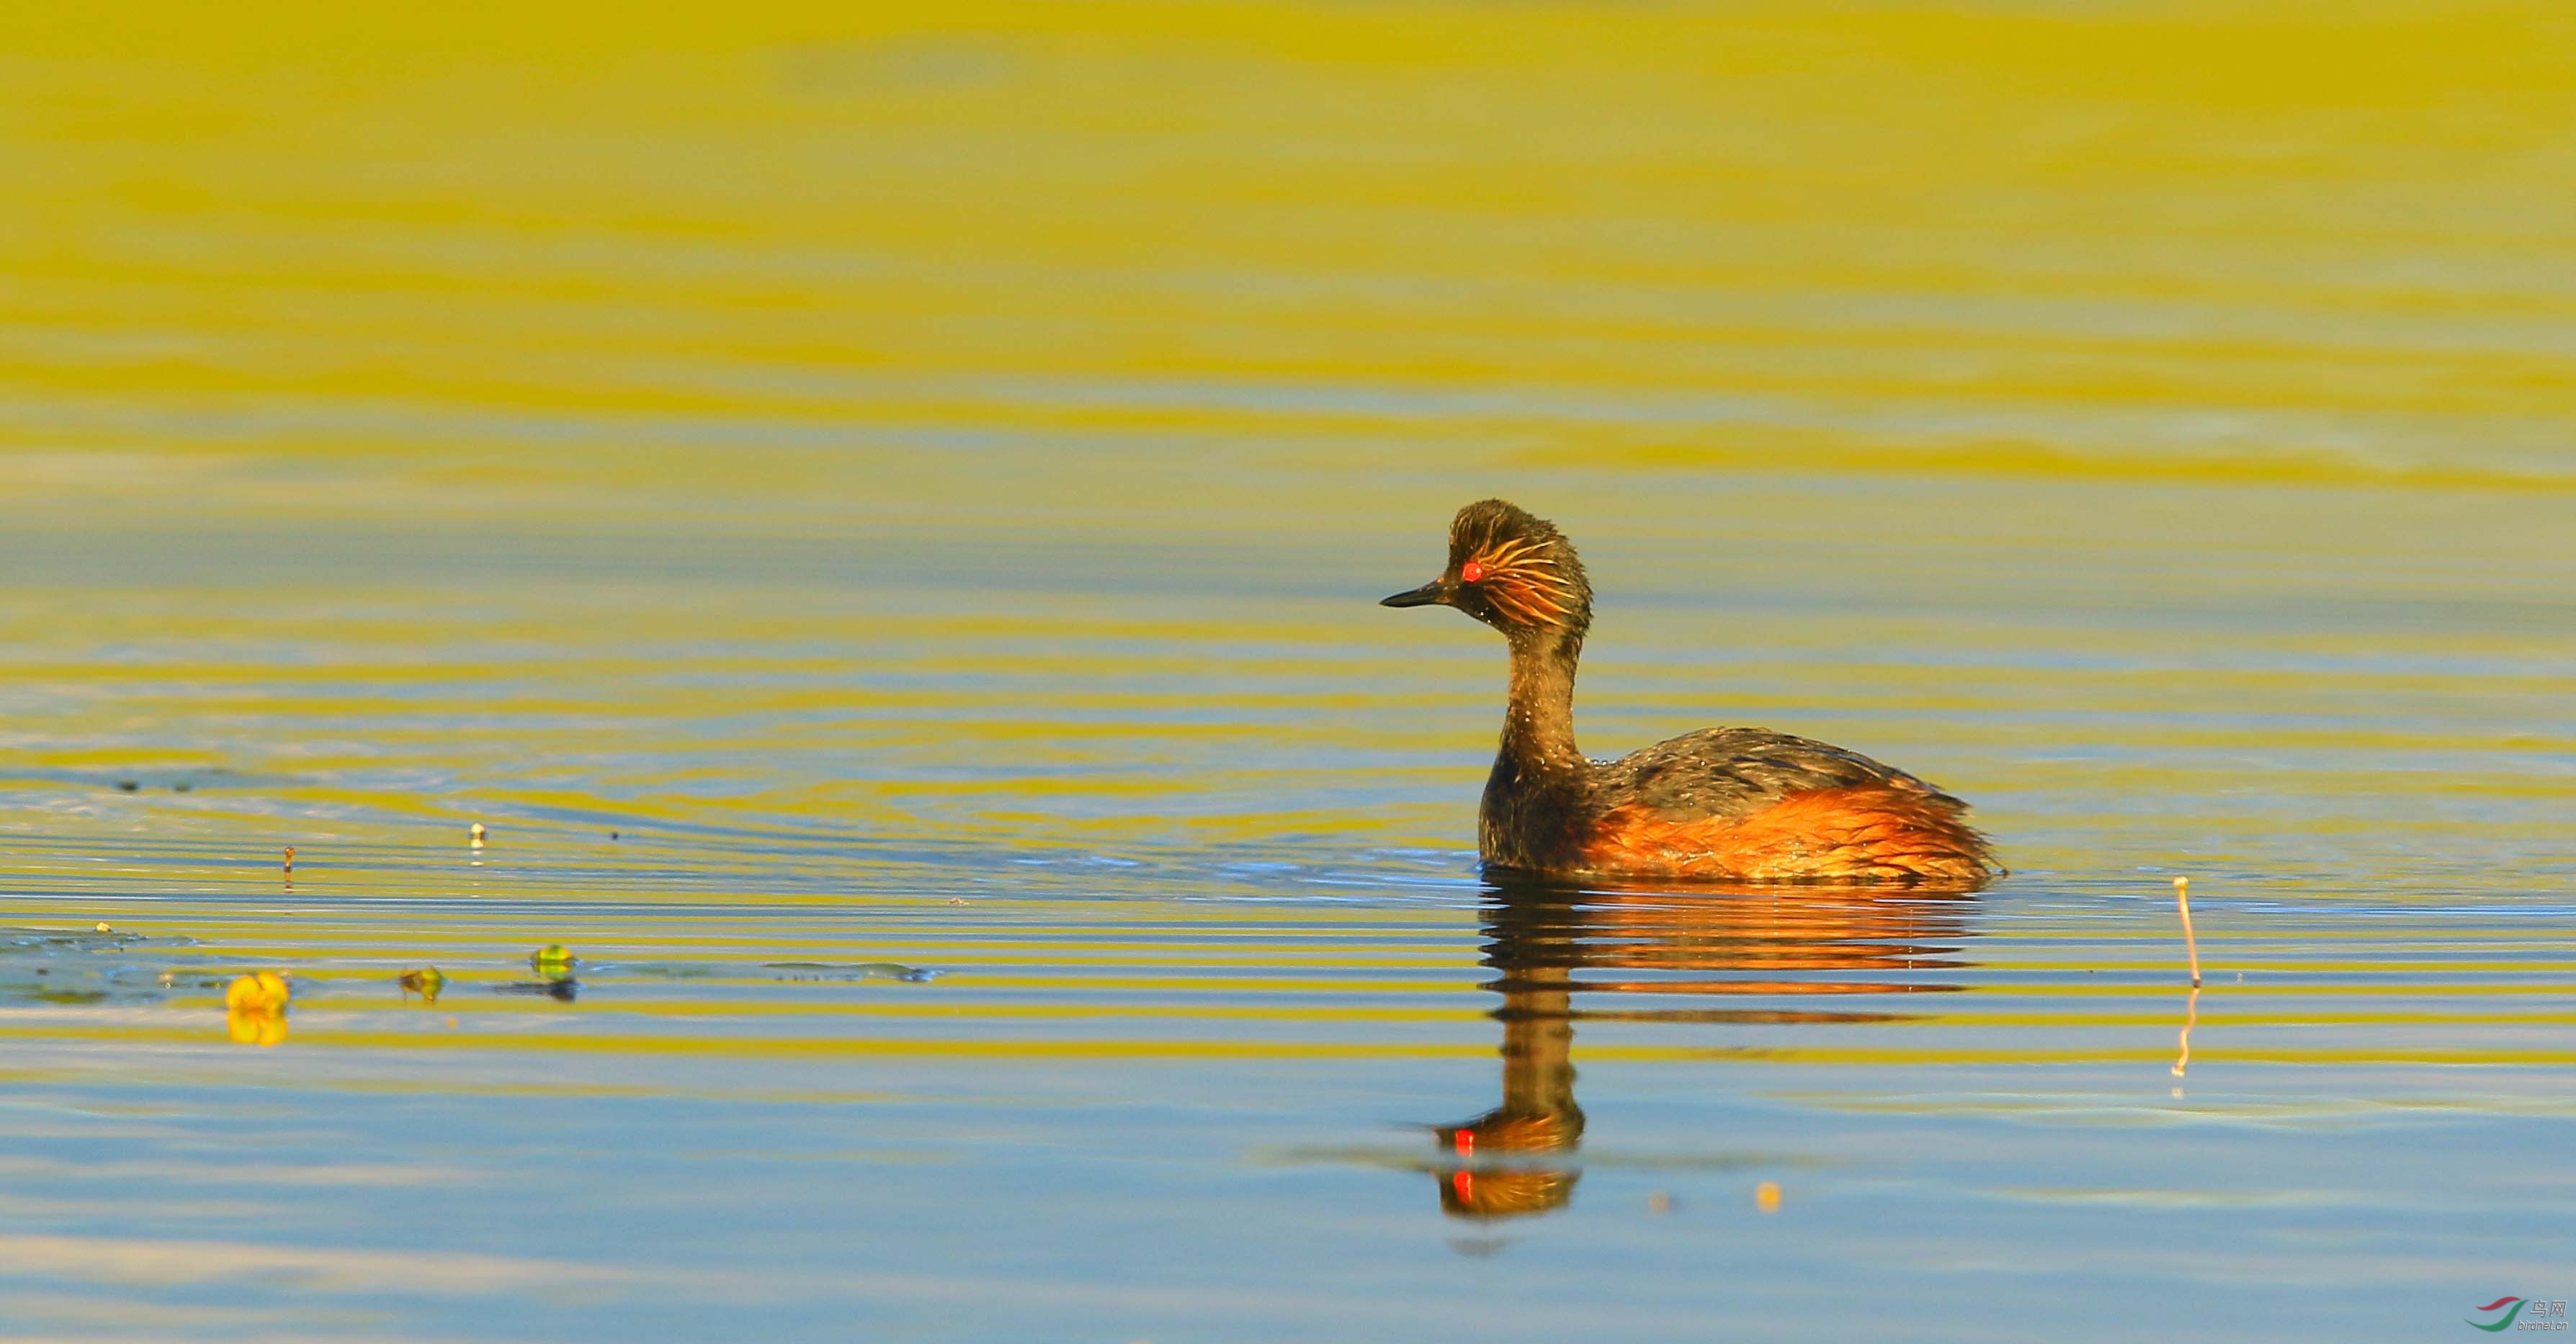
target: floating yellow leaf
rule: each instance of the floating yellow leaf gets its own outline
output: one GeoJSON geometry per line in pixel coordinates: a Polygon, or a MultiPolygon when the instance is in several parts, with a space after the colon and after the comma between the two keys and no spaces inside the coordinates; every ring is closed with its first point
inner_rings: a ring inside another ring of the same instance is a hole
{"type": "Polygon", "coordinates": [[[228,988],[225,1001],[228,1011],[276,1011],[283,1008],[292,993],[284,977],[274,971],[263,971],[238,976],[228,988]]]}

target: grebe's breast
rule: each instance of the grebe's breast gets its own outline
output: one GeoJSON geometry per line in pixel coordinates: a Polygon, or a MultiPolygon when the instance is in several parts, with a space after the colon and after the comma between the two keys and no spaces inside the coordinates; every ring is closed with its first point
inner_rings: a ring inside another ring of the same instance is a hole
{"type": "Polygon", "coordinates": [[[1590,872],[1743,879],[1824,879],[1981,881],[1996,871],[1984,840],[1964,822],[1966,804],[1905,771],[1826,743],[1755,728],[1729,727],[1688,733],[1592,768],[1588,825],[1580,842],[1582,869],[1590,872]]]}

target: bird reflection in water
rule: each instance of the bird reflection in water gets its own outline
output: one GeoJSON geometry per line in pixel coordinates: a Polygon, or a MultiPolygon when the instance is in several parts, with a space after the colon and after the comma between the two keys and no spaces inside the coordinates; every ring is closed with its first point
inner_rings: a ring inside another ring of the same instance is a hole
{"type": "Polygon", "coordinates": [[[1484,916],[1485,964],[1499,975],[1484,986],[1502,997],[1492,1016],[1502,1024],[1501,1104],[1473,1120],[1432,1130],[1444,1154],[1434,1171],[1444,1212],[1461,1218],[1496,1219],[1544,1213],[1566,1205],[1582,1172],[1574,1159],[1587,1121],[1576,1099],[1573,1044],[1576,1022],[1828,1026],[1913,1020],[1923,1015],[1873,1007],[1828,1007],[1801,1002],[1954,991],[1963,985],[1946,974],[1973,965],[1959,955],[1971,936],[1972,893],[1911,887],[1745,886],[1616,890],[1508,886],[1489,890],[1484,916]]]}

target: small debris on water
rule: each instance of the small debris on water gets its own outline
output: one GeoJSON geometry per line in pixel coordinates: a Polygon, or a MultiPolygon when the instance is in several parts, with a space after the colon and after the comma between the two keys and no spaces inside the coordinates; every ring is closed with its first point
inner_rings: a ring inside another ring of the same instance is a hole
{"type": "Polygon", "coordinates": [[[191,792],[193,785],[186,781],[180,781],[173,784],[172,788],[174,792],[183,793],[191,792]]]}
{"type": "Polygon", "coordinates": [[[418,993],[425,1003],[435,1003],[446,982],[446,978],[436,967],[425,967],[420,969],[403,973],[398,979],[398,987],[407,994],[418,993]]]}
{"type": "Polygon", "coordinates": [[[620,832],[613,830],[609,832],[609,839],[613,842],[620,840],[620,832]]]}
{"type": "Polygon", "coordinates": [[[1649,1194],[1647,1201],[1648,1212],[1657,1215],[1670,1214],[1675,1204],[1669,1192],[1656,1191],[1649,1194]]]}
{"type": "Polygon", "coordinates": [[[109,934],[115,932],[109,923],[103,921],[95,923],[94,932],[101,934],[109,934]]]}
{"type": "Polygon", "coordinates": [[[1781,1206],[1782,1192],[1779,1183],[1765,1180],[1758,1185],[1755,1194],[1755,1203],[1757,1210],[1765,1214],[1776,1213],[1781,1206]]]}
{"type": "Polygon", "coordinates": [[[139,787],[139,781],[128,779],[116,781],[116,786],[120,791],[131,792],[137,791],[139,787]]]}
{"type": "Polygon", "coordinates": [[[542,978],[536,981],[512,983],[493,987],[497,993],[543,995],[563,1001],[574,1001],[581,989],[573,971],[581,959],[560,944],[549,944],[530,955],[529,965],[542,978]]]}

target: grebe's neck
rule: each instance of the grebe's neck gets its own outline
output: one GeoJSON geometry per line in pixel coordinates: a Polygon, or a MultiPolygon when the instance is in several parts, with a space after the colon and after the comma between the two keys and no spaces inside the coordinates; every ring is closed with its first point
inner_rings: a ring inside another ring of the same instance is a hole
{"type": "Polygon", "coordinates": [[[1581,829],[1589,798],[1589,764],[1576,747],[1572,722],[1573,686],[1582,637],[1568,631],[1514,632],[1510,634],[1511,653],[1508,709],[1499,751],[1479,809],[1479,852],[1488,865],[1552,872],[1574,867],[1580,857],[1581,829]]]}
{"type": "Polygon", "coordinates": [[[1511,635],[1507,718],[1502,732],[1501,752],[1523,778],[1581,773],[1587,764],[1576,745],[1573,729],[1573,693],[1582,636],[1568,632],[1551,630],[1511,635]]]}

